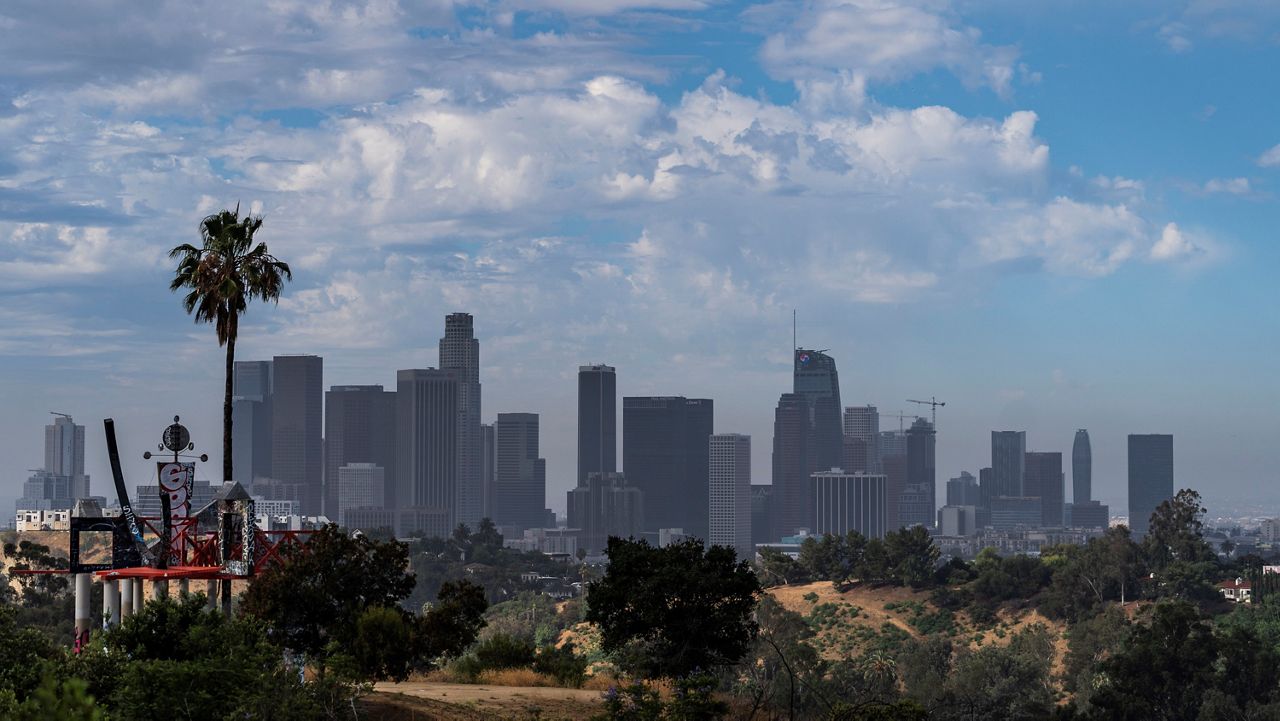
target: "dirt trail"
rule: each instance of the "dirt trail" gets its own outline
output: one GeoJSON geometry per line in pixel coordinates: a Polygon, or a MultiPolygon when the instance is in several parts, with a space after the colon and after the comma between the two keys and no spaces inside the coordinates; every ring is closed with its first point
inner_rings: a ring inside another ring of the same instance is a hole
{"type": "Polygon", "coordinates": [[[601,691],[545,687],[517,687],[409,681],[401,683],[377,683],[372,700],[380,707],[387,706],[419,711],[419,718],[437,718],[443,721],[464,721],[496,719],[540,719],[544,721],[581,721],[602,711],[601,691]]]}

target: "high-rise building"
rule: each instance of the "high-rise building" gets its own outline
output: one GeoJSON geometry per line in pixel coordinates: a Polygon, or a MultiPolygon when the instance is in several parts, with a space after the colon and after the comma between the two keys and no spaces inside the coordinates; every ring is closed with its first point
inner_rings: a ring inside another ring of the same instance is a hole
{"type": "Polygon", "coordinates": [[[901,517],[902,496],[906,493],[908,465],[907,455],[908,451],[907,434],[902,430],[881,431],[877,439],[878,458],[880,470],[887,478],[886,490],[888,511],[888,528],[893,531],[904,526],[905,522],[901,517]]]}
{"type": "Polygon", "coordinates": [[[864,439],[848,435],[844,435],[842,441],[842,454],[840,467],[851,473],[858,472],[870,472],[877,464],[874,455],[874,445],[869,443],[864,439]]]}
{"type": "MultiPolygon", "coordinates": [[[[879,472],[878,454],[876,442],[880,434],[879,425],[879,415],[877,407],[872,405],[845,407],[843,421],[843,433],[846,440],[852,438],[861,441],[866,456],[865,467],[866,472],[879,472]]],[[[845,471],[855,471],[859,469],[844,465],[845,471]]]]}
{"type": "MultiPolygon", "coordinates": [[[[481,461],[481,482],[486,489],[485,497],[490,500],[490,507],[494,498],[493,491],[493,485],[495,480],[497,451],[494,425],[482,423],[480,427],[481,461]]],[[[492,507],[489,512],[492,514],[492,507]]]]}
{"type": "Polygon", "coordinates": [[[738,559],[754,559],[752,535],[751,436],[742,434],[716,434],[709,437],[709,511],[707,544],[732,547],[737,551],[738,559]]]}
{"type": "Polygon", "coordinates": [[[752,546],[776,540],[773,536],[775,525],[773,510],[773,495],[774,487],[770,484],[752,484],[751,489],[751,514],[752,546]]]}
{"type": "Polygon", "coordinates": [[[946,501],[946,506],[978,506],[982,504],[978,479],[966,471],[962,471],[960,476],[949,479],[947,484],[946,501]]]}
{"type": "Polygon", "coordinates": [[[66,477],[68,493],[71,500],[90,497],[90,478],[84,473],[85,451],[85,427],[74,423],[70,416],[58,414],[53,423],[45,427],[45,461],[44,470],[53,475],[66,477]]]}
{"type": "Polygon", "coordinates": [[[1041,497],[1042,525],[1047,528],[1055,528],[1064,526],[1063,506],[1064,498],[1064,478],[1062,470],[1062,454],[1058,452],[1029,452],[1025,454],[1024,471],[1024,496],[1041,497]]]}
{"type": "Polygon", "coordinates": [[[325,396],[325,512],[331,520],[338,520],[339,468],[349,464],[373,464],[384,470],[382,476],[390,488],[379,489],[377,496],[390,507],[395,507],[395,430],[396,396],[394,391],[385,391],[382,385],[342,385],[332,386],[325,396]]]}
{"type": "Polygon", "coordinates": [[[445,317],[445,332],[439,343],[439,369],[455,371],[458,380],[457,459],[457,489],[455,499],[455,521],[475,529],[486,514],[487,500],[484,496],[485,489],[481,480],[481,442],[480,429],[481,407],[481,386],[479,378],[479,344],[474,335],[472,315],[466,313],[451,313],[445,317]]]}
{"type": "Polygon", "coordinates": [[[591,472],[583,484],[567,492],[568,527],[579,530],[578,546],[590,555],[601,555],[606,549],[608,538],[612,536],[623,538],[639,538],[645,525],[643,514],[643,494],[639,489],[629,485],[624,474],[613,472],[607,473],[591,472]]]}
{"type": "Polygon", "coordinates": [[[991,431],[991,458],[993,474],[993,487],[990,497],[1000,496],[1017,497],[1024,496],[1023,489],[1025,471],[1026,435],[1024,431],[991,431]]]}
{"type": "Polygon", "coordinates": [[[714,431],[714,405],[712,400],[669,396],[665,397],[624,397],[623,402],[623,467],[629,484],[644,493],[644,518],[648,532],[678,527],[687,535],[705,540],[707,536],[708,510],[708,442],[714,431]]]}
{"type": "Polygon", "coordinates": [[[804,398],[797,393],[781,394],[775,413],[772,461],[772,512],[774,524],[771,541],[796,534],[800,528],[812,530],[812,490],[809,478],[811,471],[807,456],[810,430],[808,406],[804,398]]]}
{"type": "Polygon", "coordinates": [[[808,409],[810,427],[808,460],[810,472],[838,467],[841,461],[842,449],[842,433],[841,405],[838,375],[835,360],[823,351],[796,348],[794,357],[793,392],[805,399],[808,409]]]}
{"type": "Polygon", "coordinates": [[[491,517],[494,523],[513,538],[521,537],[525,529],[545,527],[546,502],[546,471],[545,460],[539,457],[539,415],[534,413],[499,413],[494,427],[496,450],[496,461],[491,508],[491,517]]]}
{"type": "Polygon", "coordinates": [[[887,512],[886,493],[886,477],[881,474],[846,473],[841,468],[823,472],[811,474],[812,492],[815,507],[815,524],[813,530],[815,535],[830,534],[843,536],[854,530],[867,538],[882,538],[886,531],[887,512]]]}
{"type": "Polygon", "coordinates": [[[396,466],[395,500],[399,512],[397,534],[409,535],[416,531],[442,535],[448,534],[457,523],[455,513],[457,492],[459,376],[457,370],[409,369],[397,371],[396,412],[396,466]]]}
{"type": "Polygon", "coordinates": [[[373,463],[345,463],[336,469],[334,476],[334,509],[327,512],[328,517],[346,528],[350,525],[351,511],[355,509],[386,509],[385,491],[387,487],[385,468],[373,463]]]}
{"type": "Polygon", "coordinates": [[[233,432],[233,473],[244,488],[252,489],[256,482],[270,478],[273,472],[272,461],[273,428],[272,415],[272,361],[235,361],[233,369],[233,432]]]}
{"type": "Polygon", "coordinates": [[[990,516],[990,526],[996,530],[1001,531],[1019,529],[1033,529],[1041,526],[1043,515],[1040,497],[1012,496],[996,496],[991,499],[990,516]]]}
{"type": "Polygon", "coordinates": [[[304,515],[317,515],[322,512],[323,498],[323,362],[321,357],[313,355],[275,356],[272,361],[271,383],[272,399],[272,478],[280,485],[294,487],[304,515]]]}
{"type": "Polygon", "coordinates": [[[907,440],[907,462],[906,493],[912,494],[914,501],[908,505],[900,503],[899,520],[903,526],[921,525],[930,528],[934,527],[937,517],[936,490],[935,431],[930,421],[918,417],[906,432],[907,440]]]}
{"type": "Polygon", "coordinates": [[[1149,528],[1150,518],[1160,503],[1173,497],[1174,483],[1173,436],[1162,434],[1130,434],[1128,438],[1128,491],[1130,528],[1135,536],[1144,536],[1149,528]]]}
{"type": "Polygon", "coordinates": [[[1086,429],[1078,429],[1075,433],[1072,451],[1072,465],[1073,499],[1075,504],[1087,504],[1091,499],[1092,459],[1090,438],[1086,429]]]}
{"type": "Polygon", "coordinates": [[[613,473],[617,471],[616,462],[617,439],[616,430],[617,417],[616,402],[616,373],[614,368],[606,365],[588,365],[579,367],[578,383],[578,485],[584,484],[589,473],[613,473]]]}

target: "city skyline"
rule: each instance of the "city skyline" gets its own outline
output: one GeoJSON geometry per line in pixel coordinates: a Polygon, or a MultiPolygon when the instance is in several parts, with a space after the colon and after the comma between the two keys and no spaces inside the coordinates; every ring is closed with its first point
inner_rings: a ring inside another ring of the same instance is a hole
{"type": "Polygon", "coordinates": [[[68,412],[86,426],[86,470],[100,494],[108,477],[100,419],[116,418],[130,483],[143,483],[158,430],[179,413],[211,460],[197,471],[211,481],[220,459],[221,354],[208,328],[194,325],[170,291],[169,248],[194,239],[201,216],[227,206],[265,215],[260,238],[296,271],[278,306],[253,306],[240,324],[239,359],[302,353],[324,356],[324,385],[395,385],[395,370],[436,365],[442,315],[471,312],[483,345],[484,422],[500,411],[539,412],[551,507],[575,481],[574,375],[581,364],[616,365],[619,395],[714,398],[724,431],[751,435],[756,482],[769,480],[773,404],[791,387],[792,309],[799,310],[798,346],[828,350],[840,363],[843,405],[875,404],[886,414],[913,410],[904,399],[938,397],[937,476],[980,472],[992,429],[1025,429],[1028,449],[1068,454],[1074,429],[1090,428],[1094,498],[1124,510],[1126,435],[1164,432],[1178,438],[1178,484],[1206,478],[1209,507],[1232,497],[1278,500],[1276,466],[1260,452],[1277,434],[1279,328],[1264,317],[1277,304],[1279,135],[1266,119],[1280,106],[1272,77],[1280,15],[1263,3],[1145,2],[1041,7],[1024,3],[900,3],[899,23],[869,23],[874,3],[548,2],[425,8],[398,3],[174,5],[165,12],[15,6],[0,17],[0,390],[0,501],[19,496],[48,410],[68,412]],[[230,23],[259,29],[249,38],[204,31],[230,23]],[[819,33],[820,27],[874,27],[865,34],[819,33]]]}

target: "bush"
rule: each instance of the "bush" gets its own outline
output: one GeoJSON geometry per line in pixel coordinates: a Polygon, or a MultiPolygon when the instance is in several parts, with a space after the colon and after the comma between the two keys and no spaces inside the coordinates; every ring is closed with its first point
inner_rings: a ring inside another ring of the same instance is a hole
{"type": "Polygon", "coordinates": [[[459,675],[474,680],[484,671],[528,667],[533,664],[535,657],[535,649],[531,641],[499,633],[492,636],[476,644],[470,652],[455,663],[453,668],[459,675]]]}
{"type": "Polygon", "coordinates": [[[546,646],[539,651],[533,662],[533,670],[539,673],[552,676],[563,686],[575,688],[581,687],[585,679],[585,674],[588,663],[586,658],[575,653],[571,642],[566,642],[562,647],[546,646]]]}

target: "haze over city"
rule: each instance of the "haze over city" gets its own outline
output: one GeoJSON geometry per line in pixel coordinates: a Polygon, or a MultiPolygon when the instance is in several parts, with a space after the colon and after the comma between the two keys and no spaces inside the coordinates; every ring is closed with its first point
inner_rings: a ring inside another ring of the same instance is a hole
{"type": "Polygon", "coordinates": [[[1176,485],[1200,489],[1209,508],[1245,499],[1274,503],[1280,325],[1275,322],[1280,134],[1274,126],[1280,12],[1254,3],[1134,3],[1029,9],[1013,3],[910,3],[888,13],[874,3],[544,2],[533,5],[445,3],[414,9],[390,3],[72,8],[16,3],[0,11],[0,496],[8,510],[40,453],[49,410],[68,413],[86,427],[86,466],[96,494],[111,496],[100,419],[117,419],[129,484],[145,482],[160,430],[178,413],[209,460],[198,477],[218,481],[223,357],[207,327],[193,325],[169,290],[171,246],[196,241],[199,218],[235,203],[266,218],[260,237],[295,270],[278,307],[254,306],[241,325],[237,357],[246,361],[299,352],[324,356],[324,385],[395,383],[396,369],[434,366],[445,313],[474,314],[486,423],[499,412],[539,412],[549,507],[560,511],[575,480],[577,367],[594,362],[617,367],[619,395],[679,395],[716,400],[716,431],[751,434],[755,483],[768,483],[775,403],[791,386],[792,309],[798,310],[798,342],[838,360],[843,403],[928,415],[905,399],[938,396],[937,472],[941,480],[988,465],[991,430],[1027,430],[1028,449],[1069,453],[1075,428],[1091,430],[1095,497],[1124,511],[1126,434],[1167,432],[1176,438],[1176,485]]]}

